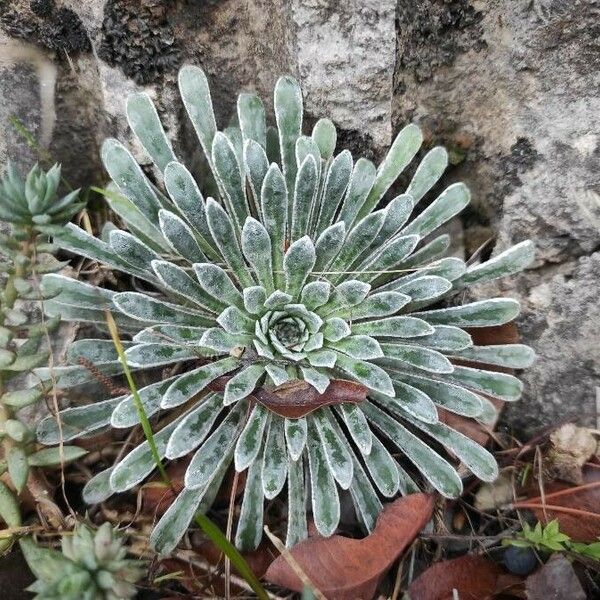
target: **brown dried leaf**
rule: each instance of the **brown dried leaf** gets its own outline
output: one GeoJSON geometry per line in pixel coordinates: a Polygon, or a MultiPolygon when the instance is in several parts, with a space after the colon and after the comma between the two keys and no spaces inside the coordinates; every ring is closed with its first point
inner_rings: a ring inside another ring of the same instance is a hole
{"type": "Polygon", "coordinates": [[[310,384],[302,380],[293,380],[270,390],[262,388],[254,392],[254,397],[271,411],[283,417],[292,418],[300,418],[324,406],[349,402],[356,403],[365,401],[367,393],[367,388],[359,383],[340,379],[333,379],[322,395],[310,384]]]}
{"type": "MultiPolygon", "coordinates": [[[[432,515],[434,504],[434,496],[420,493],[402,497],[387,505],[379,516],[374,531],[364,539],[352,539],[337,535],[327,538],[311,538],[296,545],[290,553],[314,585],[330,600],[370,600],[374,596],[378,583],[395,561],[410,544],[432,515]]],[[[303,584],[283,556],[279,556],[271,565],[265,575],[267,581],[298,592],[303,588],[303,584]]]]}
{"type": "Polygon", "coordinates": [[[526,596],[528,600],[548,600],[552,599],[579,600],[586,600],[586,594],[581,585],[569,560],[559,553],[554,553],[546,564],[535,573],[529,576],[526,581],[526,596]]]}
{"type": "Polygon", "coordinates": [[[522,580],[514,576],[507,575],[501,566],[481,556],[475,555],[466,555],[455,559],[439,562],[431,566],[412,582],[408,589],[409,600],[452,600],[457,597],[461,600],[485,600],[496,594],[520,585],[522,580]]]}

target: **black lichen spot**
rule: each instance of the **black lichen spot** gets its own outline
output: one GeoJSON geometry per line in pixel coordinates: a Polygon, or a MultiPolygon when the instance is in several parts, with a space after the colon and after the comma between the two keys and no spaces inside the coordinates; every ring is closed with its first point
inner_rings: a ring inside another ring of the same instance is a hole
{"type": "Polygon", "coordinates": [[[109,0],[105,6],[102,28],[102,38],[98,53],[101,58],[111,65],[120,67],[125,74],[140,84],[156,81],[161,75],[178,67],[181,59],[181,52],[174,35],[174,30],[168,19],[169,8],[173,3],[163,0],[109,0]]]}
{"type": "Polygon", "coordinates": [[[398,0],[396,16],[396,22],[398,46],[398,70],[400,77],[397,77],[396,92],[401,94],[405,85],[402,79],[402,72],[410,72],[419,83],[431,78],[438,68],[452,65],[457,55],[472,49],[477,51],[487,46],[482,37],[482,12],[473,8],[467,0],[398,0]]]}
{"type": "Polygon", "coordinates": [[[519,137],[515,143],[511,146],[509,155],[503,161],[504,169],[504,180],[507,187],[506,192],[515,187],[521,185],[520,175],[525,172],[531,169],[537,161],[539,155],[529,139],[524,137],[519,137]]]}
{"type": "Polygon", "coordinates": [[[9,9],[7,1],[0,3],[0,23],[8,35],[35,43],[49,49],[57,52],[60,58],[91,50],[91,45],[88,34],[79,17],[74,11],[66,7],[56,8],[53,0],[33,0],[28,7],[19,7],[18,3],[12,4],[9,9]]]}

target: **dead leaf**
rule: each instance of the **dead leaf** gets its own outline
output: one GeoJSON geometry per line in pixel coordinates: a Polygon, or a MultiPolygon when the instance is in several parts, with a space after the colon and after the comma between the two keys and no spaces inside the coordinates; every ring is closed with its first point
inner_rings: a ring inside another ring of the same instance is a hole
{"type": "Polygon", "coordinates": [[[262,388],[254,392],[254,397],[271,411],[283,417],[292,418],[300,418],[324,406],[343,403],[357,403],[366,400],[367,388],[359,383],[340,379],[333,379],[322,395],[310,384],[302,380],[294,380],[269,390],[262,388]]]}
{"type": "Polygon", "coordinates": [[[595,454],[597,447],[596,439],[588,428],[576,426],[572,423],[568,423],[555,430],[550,436],[551,446],[547,453],[546,466],[549,474],[554,477],[575,484],[579,484],[583,482],[582,468],[595,454]]]}
{"type": "Polygon", "coordinates": [[[496,594],[521,585],[521,581],[518,577],[507,574],[501,566],[481,556],[475,555],[466,555],[455,559],[439,562],[430,567],[411,583],[408,589],[409,600],[452,600],[457,597],[461,600],[484,600],[496,594]]]}
{"type": "Polygon", "coordinates": [[[528,600],[550,600],[554,599],[561,600],[586,600],[586,594],[582,587],[572,566],[568,559],[559,553],[554,553],[546,564],[535,573],[529,576],[526,581],[526,596],[528,600]]]}
{"type": "MultiPolygon", "coordinates": [[[[431,517],[434,505],[434,496],[420,493],[402,497],[387,505],[379,516],[374,531],[364,539],[352,539],[337,535],[327,538],[311,538],[300,543],[290,550],[291,554],[315,586],[330,600],[372,600],[379,582],[395,561],[410,544],[431,517]]],[[[265,575],[267,581],[298,592],[302,590],[303,584],[282,555],[271,564],[265,575]]]]}

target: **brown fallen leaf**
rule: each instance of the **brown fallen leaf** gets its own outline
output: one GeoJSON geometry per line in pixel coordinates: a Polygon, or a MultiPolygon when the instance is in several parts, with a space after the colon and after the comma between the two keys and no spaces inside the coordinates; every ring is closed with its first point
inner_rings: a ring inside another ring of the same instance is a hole
{"type": "Polygon", "coordinates": [[[457,597],[461,600],[486,600],[494,595],[520,586],[522,582],[520,578],[509,574],[499,565],[481,556],[475,555],[466,555],[455,559],[439,562],[432,565],[411,583],[408,589],[408,597],[412,600],[452,600],[457,597]]]}
{"type": "Polygon", "coordinates": [[[574,541],[590,543],[595,542],[600,535],[600,465],[589,463],[582,470],[583,484],[574,486],[570,484],[558,481],[547,483],[544,487],[544,496],[538,495],[513,503],[514,508],[532,510],[538,520],[544,523],[557,519],[562,533],[569,535],[574,541]]]}
{"type": "Polygon", "coordinates": [[[365,401],[367,393],[367,388],[359,383],[340,379],[333,379],[322,395],[310,384],[302,380],[293,380],[270,390],[262,388],[254,392],[254,397],[271,411],[283,417],[292,418],[300,418],[324,406],[349,402],[356,403],[365,401]]]}
{"type": "MultiPolygon", "coordinates": [[[[327,538],[311,538],[300,543],[291,549],[290,553],[314,585],[319,590],[330,600],[371,600],[381,579],[396,560],[410,544],[431,517],[434,506],[434,496],[420,493],[402,497],[387,505],[379,516],[374,531],[364,539],[352,539],[337,535],[327,538]]],[[[298,592],[302,590],[302,582],[283,556],[278,556],[264,574],[267,581],[298,592]]]]}
{"type": "Polygon", "coordinates": [[[559,553],[554,553],[546,564],[541,567],[538,571],[527,578],[525,586],[526,592],[526,596],[528,600],[586,600],[586,594],[580,583],[574,570],[568,559],[559,553]]]}
{"type": "Polygon", "coordinates": [[[549,474],[554,477],[575,484],[579,484],[583,482],[582,467],[596,454],[597,440],[588,428],[576,426],[572,423],[567,423],[551,433],[550,438],[551,446],[548,450],[545,465],[549,474]]]}

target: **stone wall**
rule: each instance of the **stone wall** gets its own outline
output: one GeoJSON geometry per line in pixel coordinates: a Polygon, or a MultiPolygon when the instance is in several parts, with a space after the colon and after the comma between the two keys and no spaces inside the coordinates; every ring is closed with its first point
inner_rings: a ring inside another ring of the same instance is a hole
{"type": "Polygon", "coordinates": [[[347,0],[41,0],[0,0],[0,163],[10,158],[26,166],[41,152],[62,162],[68,179],[77,186],[103,180],[98,160],[98,145],[108,134],[127,139],[123,100],[130,91],[143,88],[152,93],[171,136],[182,151],[192,151],[192,142],[175,90],[176,69],[186,61],[201,65],[209,75],[220,124],[227,124],[238,90],[255,89],[267,100],[278,76],[289,71],[302,81],[309,123],[327,114],[340,128],[340,146],[379,159],[401,125],[413,120],[424,129],[427,147],[440,142],[448,147],[453,163],[445,181],[464,179],[473,190],[473,206],[454,226],[468,256],[491,238],[497,251],[530,236],[536,241],[539,256],[533,268],[513,280],[473,291],[474,298],[491,293],[514,294],[522,301],[521,336],[539,352],[539,362],[523,376],[528,387],[524,401],[507,412],[507,420],[523,431],[572,415],[595,418],[595,389],[600,383],[600,169],[600,3],[596,0],[347,0]],[[34,150],[15,129],[13,116],[31,132],[41,147],[34,150]]]}

